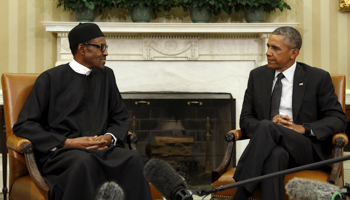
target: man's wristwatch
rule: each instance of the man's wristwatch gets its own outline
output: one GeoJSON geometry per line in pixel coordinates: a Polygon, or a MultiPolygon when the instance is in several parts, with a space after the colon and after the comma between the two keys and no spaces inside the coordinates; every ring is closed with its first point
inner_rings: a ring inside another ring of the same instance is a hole
{"type": "Polygon", "coordinates": [[[309,136],[311,133],[311,126],[310,128],[309,124],[305,123],[303,123],[303,126],[305,130],[305,135],[309,136]]]}

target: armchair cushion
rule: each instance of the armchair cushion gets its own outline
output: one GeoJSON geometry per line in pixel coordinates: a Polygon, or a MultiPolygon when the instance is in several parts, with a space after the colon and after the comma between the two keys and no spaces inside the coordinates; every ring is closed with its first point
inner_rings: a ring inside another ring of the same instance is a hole
{"type": "MultiPolygon", "coordinates": [[[[328,177],[329,179],[329,174],[322,172],[314,170],[305,170],[303,171],[297,172],[290,174],[286,175],[285,178],[284,182],[285,184],[294,177],[305,178],[316,180],[323,182],[327,181],[328,177]]],[[[228,170],[227,170],[218,180],[213,183],[212,182],[212,187],[216,188],[223,185],[226,185],[234,183],[233,175],[234,175],[236,168],[232,168],[228,170]]],[[[232,188],[230,189],[218,192],[212,195],[212,198],[228,199],[232,199],[237,189],[238,188],[232,188]]],[[[259,193],[257,190],[252,196],[250,199],[259,199],[259,193]]],[[[284,192],[284,199],[288,199],[288,195],[284,192]]]]}
{"type": "Polygon", "coordinates": [[[152,198],[152,200],[163,200],[163,198],[160,192],[150,183],[149,182],[152,198]]]}
{"type": "Polygon", "coordinates": [[[12,186],[11,191],[11,199],[19,199],[38,200],[45,200],[44,196],[43,196],[35,185],[33,181],[30,176],[31,175],[27,175],[25,176],[21,176],[23,177],[17,179],[12,186]],[[29,194],[30,196],[27,195],[29,194]]]}
{"type": "MultiPolygon", "coordinates": [[[[216,188],[221,186],[230,184],[234,183],[234,181],[233,176],[236,170],[236,168],[233,168],[229,169],[223,174],[221,176],[218,180],[211,184],[212,186],[212,187],[216,188]]],[[[232,199],[237,189],[238,188],[234,188],[230,189],[218,192],[214,194],[212,194],[212,197],[228,199],[232,199]]]]}

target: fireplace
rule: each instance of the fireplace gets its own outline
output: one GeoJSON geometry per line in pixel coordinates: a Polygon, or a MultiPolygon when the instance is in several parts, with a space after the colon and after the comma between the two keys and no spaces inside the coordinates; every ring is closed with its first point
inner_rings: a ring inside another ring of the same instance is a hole
{"type": "Polygon", "coordinates": [[[235,128],[235,101],[230,93],[194,93],[172,92],[149,92],[145,93],[122,93],[122,96],[128,108],[129,116],[128,122],[130,131],[136,134],[138,138],[137,148],[146,163],[149,159],[156,158],[166,160],[176,171],[184,177],[189,185],[195,187],[199,185],[210,185],[211,177],[211,171],[217,167],[223,158],[226,147],[225,135],[227,131],[235,128]]]}

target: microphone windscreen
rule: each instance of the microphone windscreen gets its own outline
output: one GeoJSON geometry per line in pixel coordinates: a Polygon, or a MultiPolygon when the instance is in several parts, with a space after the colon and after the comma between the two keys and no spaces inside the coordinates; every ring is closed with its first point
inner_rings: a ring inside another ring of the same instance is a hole
{"type": "Polygon", "coordinates": [[[152,183],[155,188],[168,200],[172,200],[173,197],[175,192],[180,189],[186,189],[187,185],[183,178],[166,162],[162,160],[158,159],[151,159],[145,164],[144,171],[145,178],[151,183],[152,183]]]}
{"type": "Polygon", "coordinates": [[[287,195],[292,199],[299,200],[330,200],[335,192],[339,192],[340,190],[338,187],[329,183],[308,179],[295,177],[288,182],[285,187],[287,195]]]}
{"type": "Polygon", "coordinates": [[[124,195],[124,193],[121,187],[116,183],[112,181],[113,182],[107,182],[102,185],[98,190],[96,195],[95,200],[125,200],[124,195]]]}

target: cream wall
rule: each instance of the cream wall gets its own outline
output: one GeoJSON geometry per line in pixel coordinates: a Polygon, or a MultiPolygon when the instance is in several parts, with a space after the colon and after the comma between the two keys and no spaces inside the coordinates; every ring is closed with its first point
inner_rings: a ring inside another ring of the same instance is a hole
{"type": "MultiPolygon", "coordinates": [[[[56,59],[56,36],[45,31],[42,21],[75,21],[73,14],[60,8],[56,8],[57,0],[1,0],[0,15],[1,22],[0,31],[0,43],[1,47],[0,62],[0,73],[6,72],[39,73],[54,66],[56,59]]],[[[279,11],[269,14],[266,22],[297,22],[301,24],[296,28],[301,32],[303,38],[303,46],[298,61],[322,68],[332,73],[340,73],[345,74],[350,78],[350,70],[347,69],[350,62],[349,54],[350,52],[350,43],[348,39],[350,35],[350,12],[338,12],[338,0],[285,0],[293,9],[282,12],[279,11]]],[[[189,15],[181,10],[175,10],[167,15],[159,14],[157,19],[151,22],[180,22],[191,23],[189,15]]],[[[104,21],[127,22],[131,21],[126,11],[121,9],[112,11],[108,10],[94,21],[104,21]]],[[[242,13],[233,13],[232,15],[222,14],[217,17],[213,17],[212,22],[241,23],[243,19],[242,13]]],[[[350,89],[350,81],[347,81],[347,88],[350,89]]]]}

